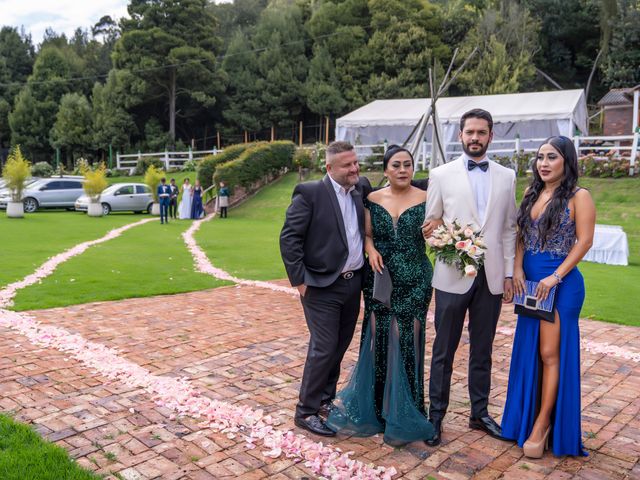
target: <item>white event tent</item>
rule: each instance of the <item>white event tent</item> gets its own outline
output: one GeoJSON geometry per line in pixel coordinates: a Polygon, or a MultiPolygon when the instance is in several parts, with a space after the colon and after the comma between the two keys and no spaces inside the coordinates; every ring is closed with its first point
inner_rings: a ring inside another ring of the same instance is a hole
{"type": "MultiPolygon", "coordinates": [[[[453,145],[458,143],[459,120],[463,113],[474,108],[481,108],[491,112],[494,122],[494,141],[519,139],[542,139],[554,135],[564,135],[569,137],[588,134],[587,107],[583,89],[461,97],[441,97],[436,104],[436,110],[441,125],[447,152],[451,154],[453,145]]],[[[336,140],[344,140],[361,145],[376,145],[384,142],[401,144],[407,140],[427,109],[431,99],[425,98],[407,99],[376,100],[338,119],[336,126],[336,140]]],[[[428,125],[426,141],[431,142],[432,132],[432,125],[428,125]]]]}

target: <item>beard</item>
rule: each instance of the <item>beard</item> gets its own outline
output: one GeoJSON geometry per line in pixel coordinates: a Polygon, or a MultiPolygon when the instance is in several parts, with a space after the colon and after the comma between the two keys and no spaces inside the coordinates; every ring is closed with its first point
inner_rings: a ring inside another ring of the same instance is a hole
{"type": "Polygon", "coordinates": [[[489,145],[488,143],[483,146],[478,142],[468,144],[462,143],[462,147],[465,154],[473,158],[481,158],[485,155],[489,145]],[[470,145],[477,145],[482,146],[480,150],[471,151],[469,148],[470,145]]]}

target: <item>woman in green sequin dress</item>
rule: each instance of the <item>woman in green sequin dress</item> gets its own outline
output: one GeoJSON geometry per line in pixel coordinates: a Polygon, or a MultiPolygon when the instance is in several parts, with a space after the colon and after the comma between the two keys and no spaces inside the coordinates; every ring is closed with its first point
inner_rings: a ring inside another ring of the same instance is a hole
{"type": "Polygon", "coordinates": [[[336,431],[357,436],[368,436],[384,432],[384,442],[395,446],[431,438],[434,431],[426,416],[424,405],[424,360],[426,315],[431,298],[432,267],[427,257],[421,227],[425,214],[425,192],[411,185],[414,165],[412,155],[406,150],[394,145],[387,150],[382,164],[390,186],[371,193],[365,201],[366,235],[365,244],[370,266],[364,290],[365,311],[359,357],[355,368],[347,385],[337,396],[326,424],[336,431]],[[391,309],[373,299],[373,285],[374,271],[389,270],[392,280],[391,309]]]}

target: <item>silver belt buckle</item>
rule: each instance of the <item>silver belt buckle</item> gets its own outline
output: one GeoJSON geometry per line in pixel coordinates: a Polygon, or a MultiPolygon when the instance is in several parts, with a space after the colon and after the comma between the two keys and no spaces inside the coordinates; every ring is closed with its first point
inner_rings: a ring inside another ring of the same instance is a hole
{"type": "Polygon", "coordinates": [[[341,274],[344,279],[348,280],[354,277],[354,272],[352,271],[348,271],[341,274]]]}

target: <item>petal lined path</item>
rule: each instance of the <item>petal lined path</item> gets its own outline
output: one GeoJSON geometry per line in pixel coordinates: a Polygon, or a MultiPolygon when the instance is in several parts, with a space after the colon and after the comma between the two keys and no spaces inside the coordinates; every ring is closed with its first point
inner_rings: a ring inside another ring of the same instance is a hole
{"type": "MultiPolygon", "coordinates": [[[[292,295],[244,285],[171,296],[82,305],[31,313],[38,321],[73,331],[92,341],[117,348],[125,358],[159,375],[188,377],[199,391],[214,399],[260,407],[282,422],[281,428],[293,428],[292,416],[305,353],[307,333],[299,303],[292,295]]],[[[41,434],[65,447],[83,466],[102,473],[116,472],[126,479],[313,478],[313,472],[290,459],[265,457],[260,448],[249,451],[240,436],[232,439],[201,426],[195,420],[173,418],[172,411],[155,405],[144,390],[108,382],[58,351],[36,347],[22,337],[2,327],[0,345],[0,408],[16,412],[17,418],[34,423],[41,434]]],[[[380,438],[330,440],[344,451],[354,451],[354,458],[379,465],[396,467],[404,478],[562,478],[640,478],[640,366],[635,361],[583,350],[583,424],[591,456],[584,459],[557,459],[549,455],[537,462],[523,459],[518,448],[467,429],[466,364],[469,346],[465,335],[458,355],[453,378],[451,415],[447,417],[443,445],[435,450],[418,443],[397,451],[382,444],[380,438]]],[[[504,313],[495,345],[492,413],[498,417],[505,397],[513,317],[504,313]]],[[[640,352],[640,329],[583,320],[582,331],[586,342],[615,345],[632,352],[640,352]]],[[[355,340],[344,364],[348,367],[355,361],[358,346],[355,340]]],[[[429,324],[428,341],[434,336],[429,324]]]]}

